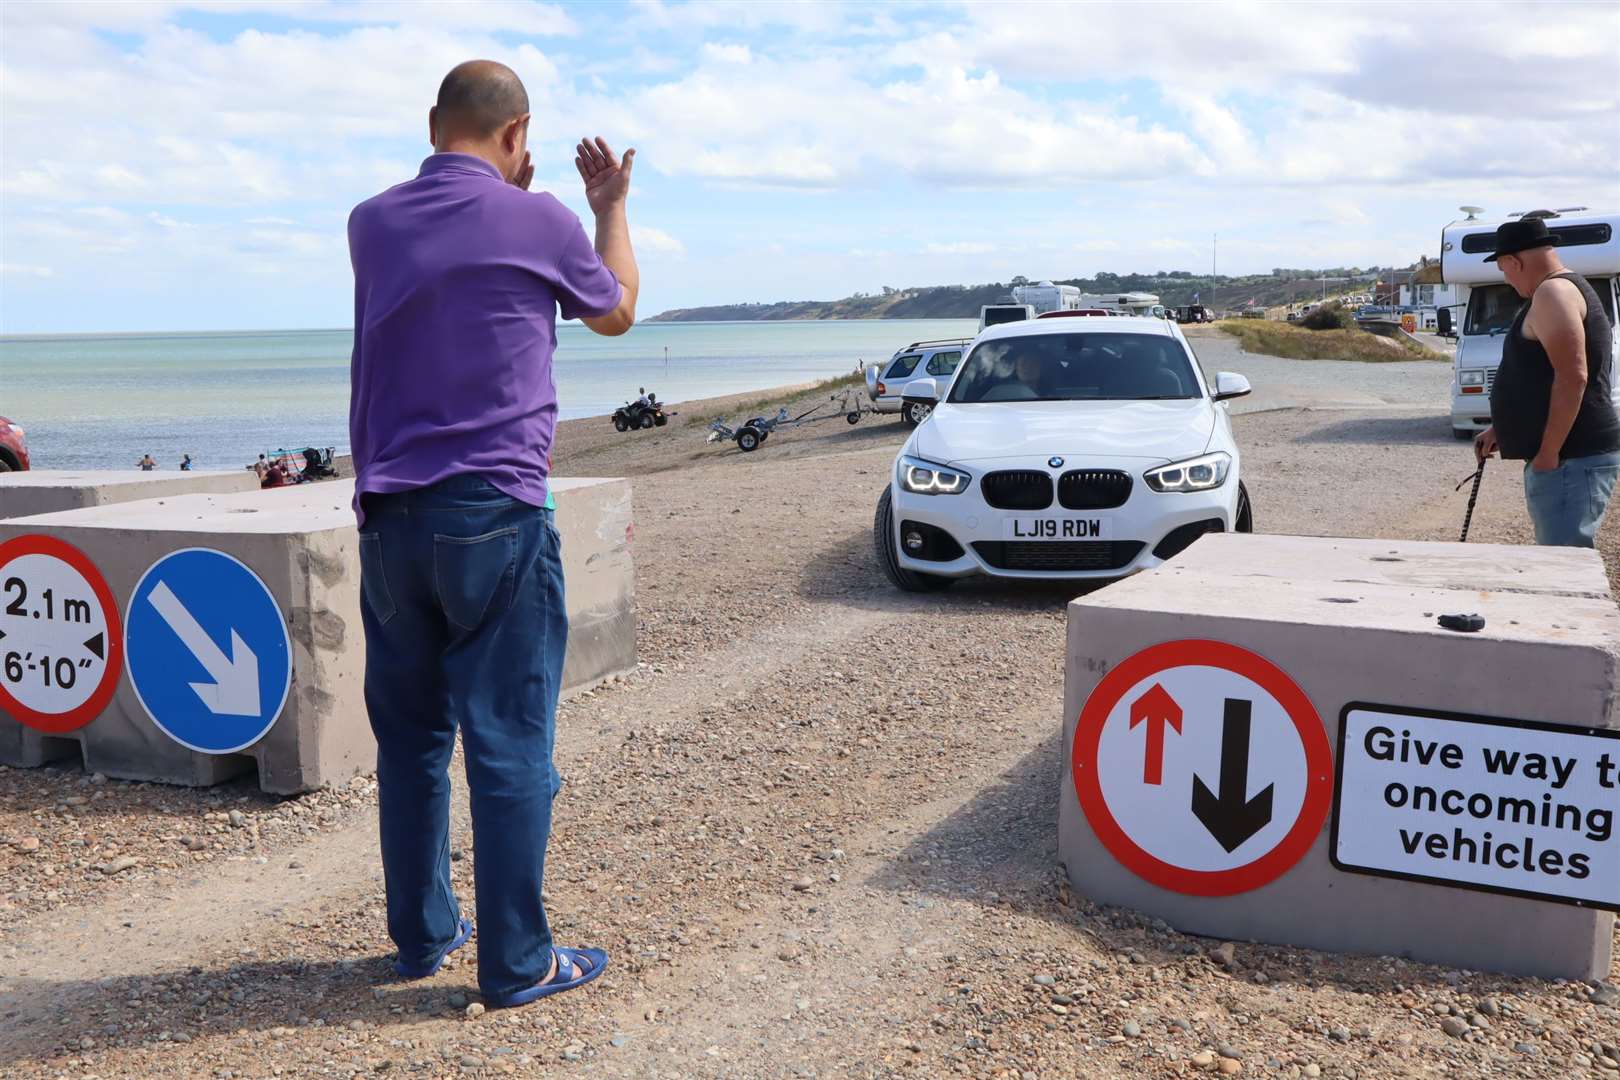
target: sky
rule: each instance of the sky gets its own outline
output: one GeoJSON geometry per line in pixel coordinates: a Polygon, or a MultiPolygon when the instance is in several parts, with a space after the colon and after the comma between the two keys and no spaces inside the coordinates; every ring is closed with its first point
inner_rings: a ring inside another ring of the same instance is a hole
{"type": "Polygon", "coordinates": [[[1183,269],[1237,274],[1289,267],[1392,265],[1438,253],[1439,231],[1467,203],[1498,215],[1545,206],[1620,207],[1620,3],[1325,4],[795,3],[644,0],[623,3],[443,2],[6,2],[0,5],[0,333],[348,327],[353,303],[344,224],[353,204],[413,175],[428,152],[426,114],[445,71],[461,60],[487,56],[513,66],[530,92],[536,181],[589,221],[571,151],[582,134],[638,149],[629,213],[643,279],[640,313],[717,303],[829,298],[892,287],[1183,269]]]}

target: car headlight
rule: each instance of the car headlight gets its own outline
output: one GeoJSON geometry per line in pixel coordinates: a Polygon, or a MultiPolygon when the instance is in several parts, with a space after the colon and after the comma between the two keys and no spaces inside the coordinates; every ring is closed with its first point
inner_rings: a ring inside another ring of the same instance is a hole
{"type": "Polygon", "coordinates": [[[966,490],[970,480],[969,475],[934,463],[906,456],[900,456],[897,468],[900,483],[906,491],[924,495],[958,494],[966,490]]]}
{"type": "Polygon", "coordinates": [[[1216,452],[1148,470],[1144,475],[1147,484],[1154,491],[1166,493],[1182,493],[1211,490],[1220,486],[1224,483],[1231,465],[1231,456],[1224,452],[1216,452]]]}
{"type": "Polygon", "coordinates": [[[1463,386],[1483,386],[1485,382],[1485,369],[1464,369],[1459,372],[1459,384],[1463,386]]]}

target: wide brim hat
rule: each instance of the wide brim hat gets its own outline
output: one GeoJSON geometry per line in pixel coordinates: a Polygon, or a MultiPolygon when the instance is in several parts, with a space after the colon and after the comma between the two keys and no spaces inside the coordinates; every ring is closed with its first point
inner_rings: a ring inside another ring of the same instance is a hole
{"type": "Polygon", "coordinates": [[[1542,247],[1559,245],[1560,237],[1548,230],[1545,220],[1538,217],[1506,222],[1497,228],[1495,236],[1495,249],[1482,261],[1493,262],[1502,256],[1542,247]]]}

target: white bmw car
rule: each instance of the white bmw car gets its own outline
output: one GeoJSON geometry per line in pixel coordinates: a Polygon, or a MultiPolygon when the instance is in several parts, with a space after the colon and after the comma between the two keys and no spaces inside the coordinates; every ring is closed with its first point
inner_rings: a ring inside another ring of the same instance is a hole
{"type": "Polygon", "coordinates": [[[1042,319],[986,328],[950,380],[923,380],[908,387],[908,396],[934,397],[938,404],[904,445],[877,509],[874,533],[879,560],[893,585],[908,591],[930,591],[976,573],[1009,578],[1116,578],[1161,564],[1207,532],[1252,530],[1252,514],[1225,401],[1251,392],[1244,376],[1223,372],[1209,385],[1177,324],[1150,318],[1042,319]]]}

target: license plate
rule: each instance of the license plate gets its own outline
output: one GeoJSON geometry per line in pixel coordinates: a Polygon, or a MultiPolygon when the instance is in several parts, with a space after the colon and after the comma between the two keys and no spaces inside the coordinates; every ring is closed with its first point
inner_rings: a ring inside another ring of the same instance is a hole
{"type": "Polygon", "coordinates": [[[1009,541],[1024,540],[1111,540],[1111,520],[1104,517],[1030,516],[1007,518],[1004,523],[1004,539],[1009,541]]]}

